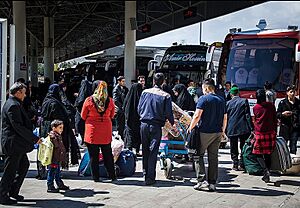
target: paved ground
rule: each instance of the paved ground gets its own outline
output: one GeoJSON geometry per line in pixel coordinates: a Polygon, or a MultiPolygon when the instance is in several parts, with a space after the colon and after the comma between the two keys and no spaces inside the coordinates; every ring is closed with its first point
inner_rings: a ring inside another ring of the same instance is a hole
{"type": "Polygon", "coordinates": [[[247,174],[231,170],[231,162],[228,148],[220,150],[219,159],[220,163],[219,167],[219,182],[217,192],[213,193],[192,190],[195,182],[195,174],[190,163],[184,164],[176,164],[173,172],[174,180],[166,180],[163,173],[158,166],[158,183],[152,187],[147,187],[143,186],[143,181],[141,163],[141,159],[138,160],[136,173],[134,177],[122,178],[113,184],[107,181],[96,183],[92,181],[89,177],[81,177],[77,176],[77,167],[73,167],[68,171],[63,173],[64,182],[71,187],[70,191],[52,194],[46,193],[46,181],[37,180],[33,177],[36,175],[35,162],[36,151],[29,154],[31,161],[30,170],[20,193],[24,195],[26,200],[13,207],[39,207],[52,208],[67,207],[65,208],[108,207],[114,208],[123,207],[141,207],[145,208],[162,207],[205,207],[236,208],[240,207],[244,208],[263,207],[277,207],[300,208],[300,176],[284,176],[272,175],[271,179],[272,183],[266,184],[262,181],[260,176],[251,176],[247,174]]]}

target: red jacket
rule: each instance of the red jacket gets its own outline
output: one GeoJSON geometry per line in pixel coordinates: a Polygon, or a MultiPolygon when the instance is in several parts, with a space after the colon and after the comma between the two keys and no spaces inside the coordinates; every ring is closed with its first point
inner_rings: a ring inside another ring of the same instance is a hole
{"type": "Polygon", "coordinates": [[[84,102],[81,114],[82,119],[85,120],[85,130],[84,141],[90,144],[107,144],[111,143],[112,139],[112,118],[114,117],[115,111],[115,105],[113,99],[109,98],[110,100],[108,107],[102,117],[101,116],[97,110],[91,96],[90,96],[84,102]]]}
{"type": "Polygon", "coordinates": [[[276,110],[274,104],[270,102],[264,102],[260,104],[256,104],[253,109],[254,117],[255,120],[254,127],[255,132],[261,132],[259,133],[274,131],[276,132],[277,126],[276,110]]]}

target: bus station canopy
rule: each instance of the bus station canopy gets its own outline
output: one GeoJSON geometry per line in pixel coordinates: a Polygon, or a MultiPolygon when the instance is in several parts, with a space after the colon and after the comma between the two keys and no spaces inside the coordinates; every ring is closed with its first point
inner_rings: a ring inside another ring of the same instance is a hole
{"type": "MultiPolygon", "coordinates": [[[[89,54],[109,48],[124,44],[123,40],[124,34],[125,1],[115,1],[111,0],[101,1],[90,1],[86,0],[78,1],[37,1],[26,1],[26,28],[27,34],[32,34],[39,44],[38,55],[43,56],[44,24],[44,17],[54,17],[54,29],[55,63],[89,54]]],[[[227,14],[249,7],[265,2],[266,1],[136,1],[137,14],[136,19],[133,23],[133,28],[136,24],[136,39],[139,40],[202,21],[208,20],[219,16],[227,14]],[[146,31],[143,31],[145,25],[147,23],[146,31]]],[[[9,23],[13,23],[12,5],[12,1],[0,1],[0,16],[8,19],[9,23]]],[[[27,37],[29,43],[29,35],[27,37]]]]}

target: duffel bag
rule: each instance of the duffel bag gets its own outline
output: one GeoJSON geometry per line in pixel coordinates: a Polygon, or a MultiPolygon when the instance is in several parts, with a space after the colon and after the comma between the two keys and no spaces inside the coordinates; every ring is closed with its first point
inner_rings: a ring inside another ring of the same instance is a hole
{"type": "Polygon", "coordinates": [[[120,170],[120,176],[126,177],[127,176],[131,176],[135,173],[136,167],[136,160],[135,156],[132,151],[128,150],[123,150],[120,154],[118,159],[116,163],[119,166],[120,170]]]}
{"type": "Polygon", "coordinates": [[[242,151],[242,155],[243,163],[247,172],[251,175],[262,175],[263,171],[263,169],[258,162],[257,159],[256,155],[252,153],[254,142],[252,141],[254,137],[254,134],[252,133],[249,138],[245,141],[245,145],[243,147],[242,151]]]}

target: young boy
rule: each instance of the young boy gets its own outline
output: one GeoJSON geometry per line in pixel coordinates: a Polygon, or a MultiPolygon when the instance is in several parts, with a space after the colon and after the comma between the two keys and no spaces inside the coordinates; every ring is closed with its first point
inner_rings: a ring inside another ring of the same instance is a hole
{"type": "Polygon", "coordinates": [[[51,141],[52,142],[54,146],[51,164],[48,167],[47,184],[48,188],[47,192],[52,193],[58,193],[60,189],[61,190],[69,190],[69,187],[64,185],[64,184],[61,178],[60,171],[60,167],[62,162],[65,161],[66,156],[66,152],[62,139],[61,134],[63,131],[63,122],[59,120],[55,120],[51,122],[51,126],[52,130],[49,134],[51,141]],[[54,183],[54,178],[58,187],[59,188],[55,188],[54,183]]]}

